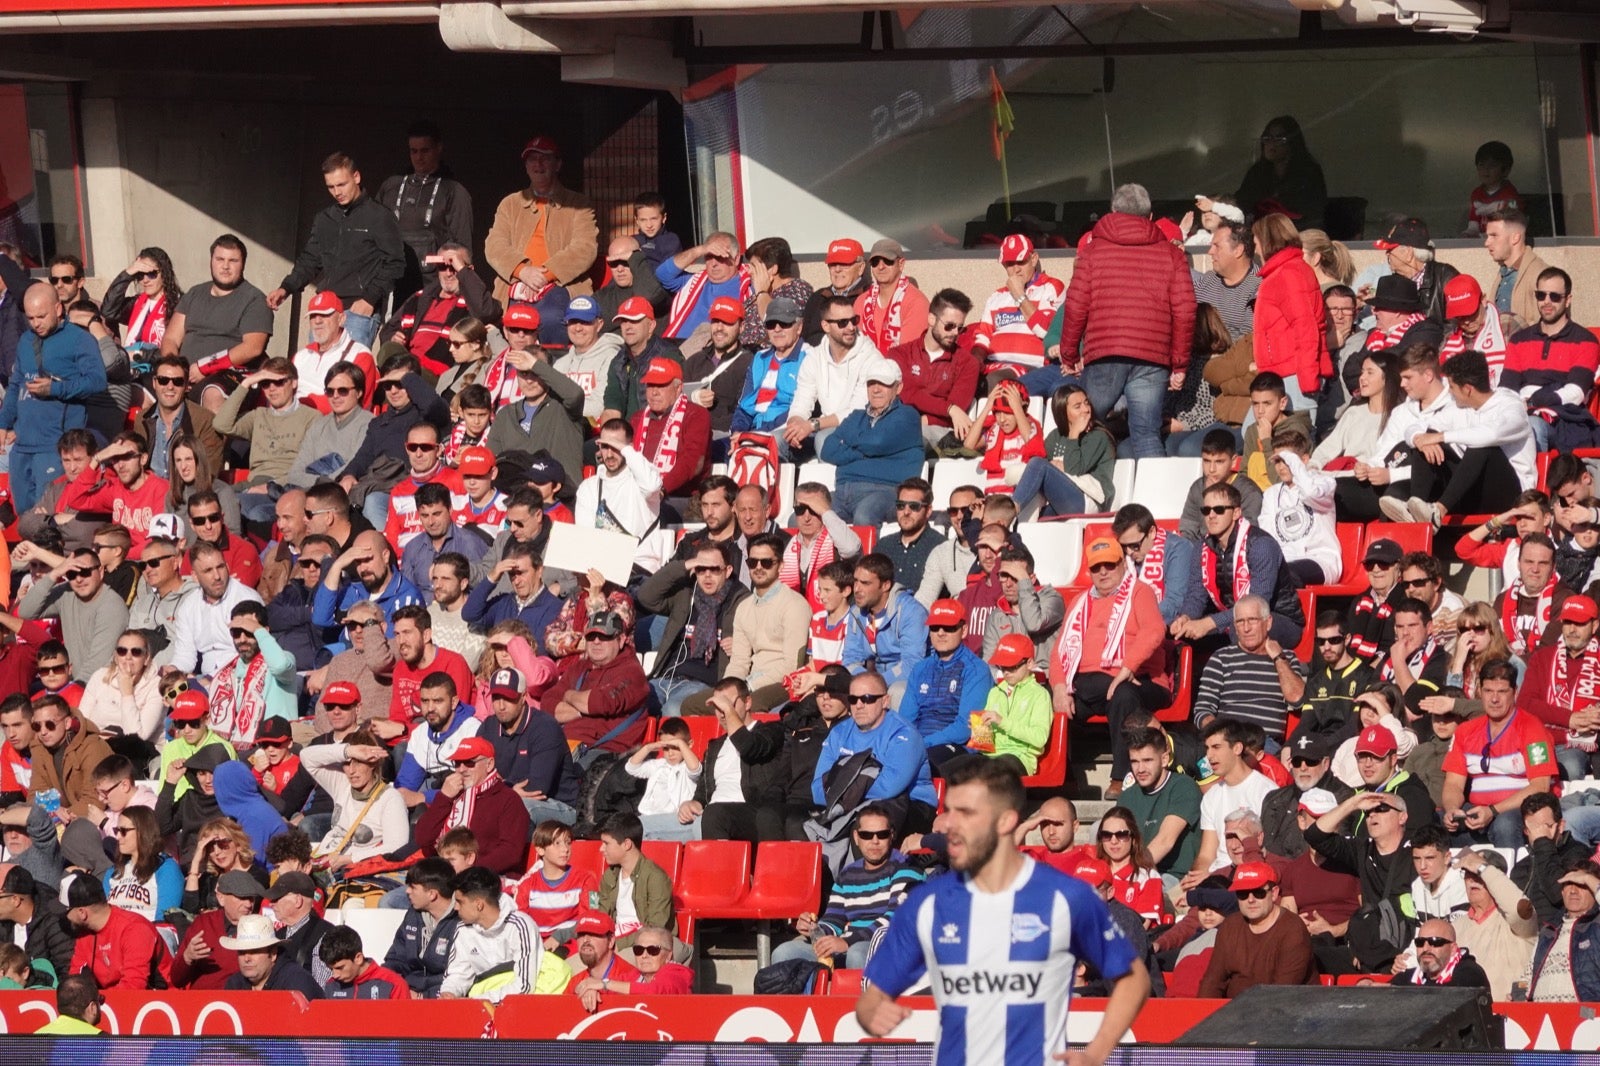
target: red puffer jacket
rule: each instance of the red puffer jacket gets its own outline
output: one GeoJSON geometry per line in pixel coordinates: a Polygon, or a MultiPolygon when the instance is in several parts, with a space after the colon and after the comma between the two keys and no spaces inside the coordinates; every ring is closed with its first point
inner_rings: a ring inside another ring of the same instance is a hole
{"type": "Polygon", "coordinates": [[[1260,269],[1261,284],[1256,296],[1254,320],[1254,355],[1259,372],[1275,372],[1287,380],[1296,379],[1304,396],[1314,396],[1322,379],[1332,376],[1333,368],[1326,346],[1326,322],[1321,290],[1312,268],[1305,262],[1300,247],[1286,247],[1274,254],[1260,269]]]}
{"type": "Polygon", "coordinates": [[[1093,238],[1078,256],[1060,314],[1064,315],[1061,344],[1064,365],[1074,365],[1081,340],[1084,363],[1120,356],[1165,367],[1175,373],[1188,370],[1195,315],[1195,299],[1189,264],[1184,253],[1164,237],[1150,219],[1115,211],[1101,218],[1092,231],[1093,238]]]}

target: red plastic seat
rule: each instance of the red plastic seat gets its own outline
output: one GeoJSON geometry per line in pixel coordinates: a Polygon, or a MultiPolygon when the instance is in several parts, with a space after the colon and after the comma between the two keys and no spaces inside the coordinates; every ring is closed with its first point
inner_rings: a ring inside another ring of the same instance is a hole
{"type": "Polygon", "coordinates": [[[690,746],[697,757],[703,759],[710,741],[723,734],[719,717],[713,715],[687,715],[680,719],[687,724],[690,732],[690,746]]]}
{"type": "Polygon", "coordinates": [[[1188,721],[1191,713],[1194,680],[1193,675],[1193,649],[1188,643],[1179,643],[1177,661],[1173,674],[1173,701],[1168,707],[1158,711],[1155,716],[1159,721],[1172,723],[1188,721]]]}
{"type": "Polygon", "coordinates": [[[1052,716],[1051,731],[1043,751],[1040,756],[1035,774],[1023,777],[1024,788],[1058,788],[1065,784],[1068,761],[1068,715],[1057,713],[1052,716]]]}
{"type": "Polygon", "coordinates": [[[936,810],[942,813],[944,810],[944,802],[947,786],[946,781],[941,777],[934,777],[932,782],[937,799],[936,810]]]}
{"type": "Polygon", "coordinates": [[[1313,586],[1313,590],[1322,596],[1358,596],[1369,587],[1362,564],[1362,557],[1366,543],[1366,529],[1359,523],[1338,523],[1336,527],[1341,550],[1341,576],[1335,581],[1313,586]]]}
{"type": "Polygon", "coordinates": [[[683,858],[683,844],[675,841],[644,840],[641,849],[641,853],[662,868],[667,874],[669,881],[675,882],[679,879],[683,858]]]}
{"type": "Polygon", "coordinates": [[[856,997],[861,993],[864,971],[856,969],[834,969],[831,975],[831,995],[856,997]]]}
{"type": "Polygon", "coordinates": [[[758,919],[757,936],[758,965],[764,967],[771,963],[771,922],[775,920],[791,920],[803,913],[818,911],[822,903],[822,846],[814,842],[766,841],[757,845],[754,874],[750,892],[741,905],[742,915],[758,919]]]}
{"type": "Polygon", "coordinates": [[[569,863],[573,868],[592,872],[597,882],[604,873],[606,866],[603,856],[601,841],[597,840],[573,840],[569,863]]]}
{"type": "Polygon", "coordinates": [[[703,917],[718,917],[743,914],[740,905],[750,889],[751,845],[745,841],[719,840],[698,840],[684,844],[681,875],[674,879],[674,900],[680,919],[686,914],[703,917]]]}
{"type": "Polygon", "coordinates": [[[1430,523],[1416,522],[1395,523],[1391,522],[1374,521],[1367,523],[1365,545],[1369,546],[1378,539],[1389,539],[1398,543],[1404,552],[1420,551],[1432,553],[1434,530],[1430,523]]]}
{"type": "Polygon", "coordinates": [[[852,528],[861,540],[862,546],[862,555],[872,552],[875,546],[879,531],[877,526],[853,525],[852,528]]]}
{"type": "Polygon", "coordinates": [[[1315,622],[1317,610],[1317,592],[1309,588],[1300,588],[1297,593],[1305,623],[1301,639],[1294,652],[1302,663],[1310,663],[1315,650],[1315,622]]]}
{"type": "Polygon", "coordinates": [[[659,739],[659,728],[660,720],[653,716],[649,716],[646,720],[644,737],[642,743],[652,743],[659,739]]]}

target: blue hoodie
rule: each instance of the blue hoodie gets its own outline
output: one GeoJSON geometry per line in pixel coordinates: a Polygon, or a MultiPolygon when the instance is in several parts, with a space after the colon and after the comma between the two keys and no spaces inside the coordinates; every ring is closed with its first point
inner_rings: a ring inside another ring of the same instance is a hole
{"type": "Polygon", "coordinates": [[[981,658],[962,643],[948,660],[940,659],[937,654],[928,654],[911,671],[897,713],[908,721],[922,736],[927,747],[955,744],[964,746],[970,738],[970,712],[985,710],[989,692],[995,685],[992,670],[981,658]]]}
{"type": "Polygon", "coordinates": [[[891,590],[884,610],[870,617],[859,607],[851,607],[851,623],[848,627],[842,652],[844,664],[854,675],[871,668],[881,674],[889,685],[908,680],[912,671],[928,654],[927,610],[909,589],[896,585],[891,590]],[[877,628],[875,643],[868,643],[866,632],[869,623],[877,628]]]}
{"type": "Polygon", "coordinates": [[[254,855],[264,863],[268,841],[279,833],[287,831],[287,823],[274,807],[263,797],[253,772],[244,762],[230,761],[217,766],[214,777],[215,798],[222,812],[240,824],[249,837],[254,855]]]}
{"type": "Polygon", "coordinates": [[[920,476],[925,460],[919,411],[896,400],[876,420],[865,410],[857,410],[848,415],[823,443],[819,458],[836,466],[836,484],[863,482],[894,486],[909,478],[920,476]]]}
{"type": "Polygon", "coordinates": [[[40,338],[29,328],[18,339],[15,372],[8,383],[0,409],[0,428],[16,432],[15,450],[25,453],[53,453],[63,432],[87,426],[87,406],[81,401],[106,391],[108,384],[97,341],[86,329],[65,321],[40,343],[40,338]],[[51,377],[50,396],[38,399],[27,392],[24,384],[36,377],[51,377]]]}
{"type": "Polygon", "coordinates": [[[395,787],[423,793],[426,801],[431,802],[437,790],[425,788],[429,774],[438,770],[441,764],[448,766],[439,755],[441,749],[453,739],[478,734],[479,726],[473,707],[463,702],[459,702],[442,730],[435,730],[425,721],[413,730],[394,781],[395,787]]]}

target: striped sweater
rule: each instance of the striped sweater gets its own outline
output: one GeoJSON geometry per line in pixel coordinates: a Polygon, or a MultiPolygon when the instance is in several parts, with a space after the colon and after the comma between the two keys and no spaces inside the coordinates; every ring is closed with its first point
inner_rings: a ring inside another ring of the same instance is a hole
{"type": "Polygon", "coordinates": [[[838,935],[850,944],[870,940],[879,929],[887,927],[890,917],[909,891],[924,880],[924,872],[910,865],[900,853],[892,851],[883,864],[870,869],[863,860],[856,860],[843,869],[834,884],[826,911],[819,921],[814,936],[838,935]]]}

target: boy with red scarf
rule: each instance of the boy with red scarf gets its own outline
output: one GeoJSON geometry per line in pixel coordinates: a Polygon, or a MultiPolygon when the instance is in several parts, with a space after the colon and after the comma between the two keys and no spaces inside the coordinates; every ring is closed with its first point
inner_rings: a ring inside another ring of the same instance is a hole
{"type": "Polygon", "coordinates": [[[984,407],[963,440],[963,446],[975,451],[981,443],[984,450],[978,469],[986,475],[985,493],[1002,492],[1015,485],[1026,463],[1033,458],[1045,458],[1042,427],[1028,413],[1028,391],[1018,380],[1007,379],[996,384],[987,397],[984,407]]]}
{"type": "Polygon", "coordinates": [[[497,775],[493,746],[483,737],[473,736],[462,739],[448,759],[457,768],[449,774],[417,823],[416,840],[426,854],[434,855],[439,839],[451,829],[466,825],[478,840],[479,850],[475,863],[503,876],[517,876],[524,870],[531,827],[529,816],[521,798],[497,775]]]}
{"type": "Polygon", "coordinates": [[[794,496],[795,535],[788,541],[781,561],[779,579],[790,588],[806,596],[814,611],[824,609],[816,590],[816,583],[823,568],[837,559],[853,558],[862,552],[860,536],[832,510],[832,494],[823,484],[807,481],[795,487],[794,496]]]}

